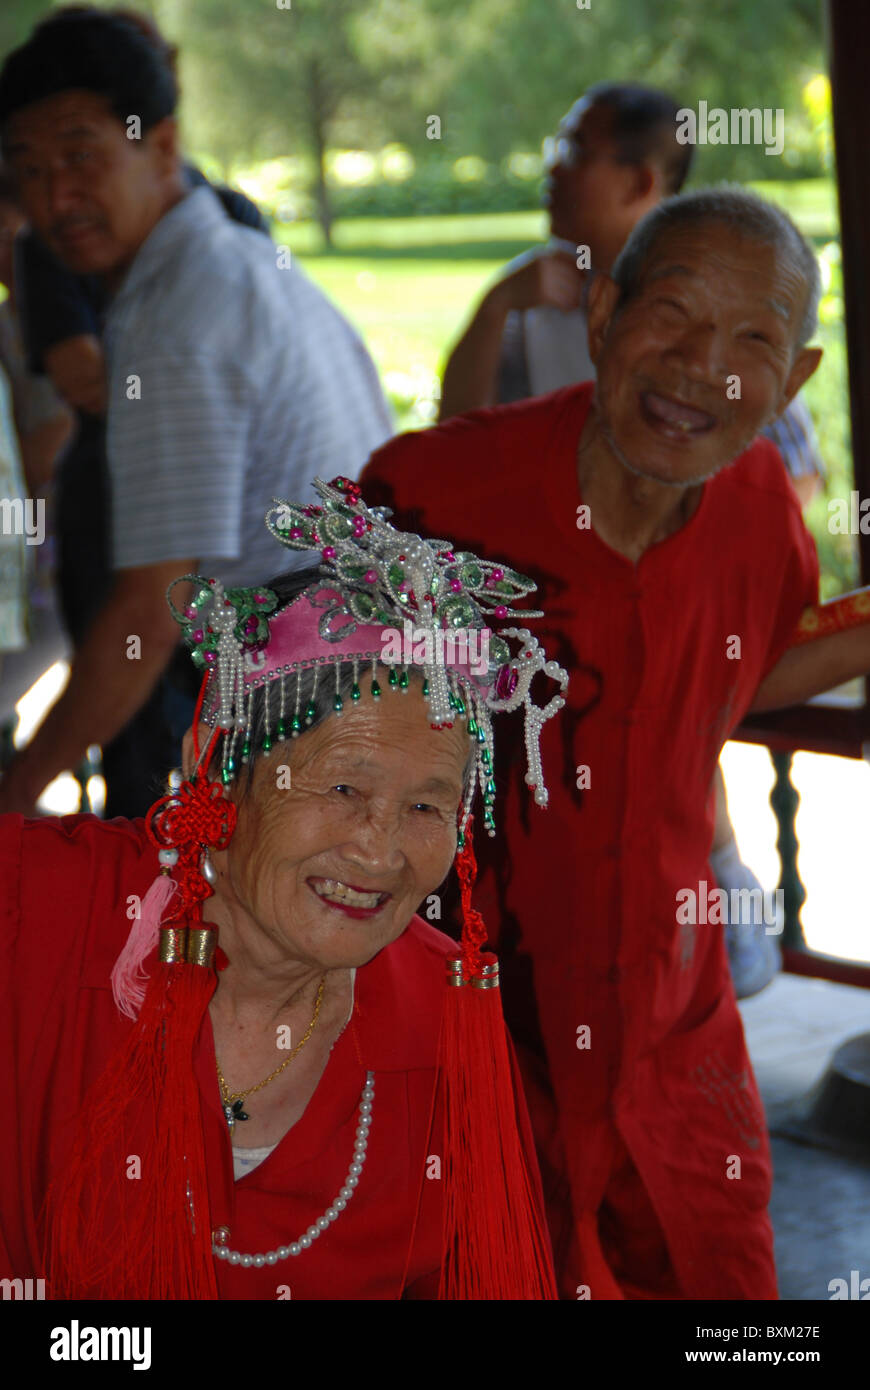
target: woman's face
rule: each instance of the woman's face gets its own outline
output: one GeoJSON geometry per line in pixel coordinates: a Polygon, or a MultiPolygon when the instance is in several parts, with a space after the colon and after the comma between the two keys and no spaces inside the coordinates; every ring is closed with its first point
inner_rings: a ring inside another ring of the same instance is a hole
{"type": "Polygon", "coordinates": [[[402,933],[421,902],[443,882],[456,852],[458,813],[470,743],[464,724],[433,731],[420,684],[413,680],[406,694],[385,690],[379,701],[369,695],[370,676],[361,681],[362,699],[295,740],[275,746],[268,757],[258,756],[250,790],[232,792],[238,806],[238,822],[228,849],[213,857],[219,873],[214,917],[229,915],[232,933],[264,932],[278,953],[325,970],[363,965],[402,933]]]}

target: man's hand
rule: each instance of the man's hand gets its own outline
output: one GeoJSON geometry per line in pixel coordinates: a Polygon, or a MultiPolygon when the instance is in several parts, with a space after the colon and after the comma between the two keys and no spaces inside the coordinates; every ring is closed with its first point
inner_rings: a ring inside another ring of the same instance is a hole
{"type": "Polygon", "coordinates": [[[452,416],[495,405],[498,365],[506,319],[510,312],[546,305],[568,312],[580,306],[585,272],[579,271],[571,255],[563,251],[542,253],[499,281],[483,298],[469,326],[451,354],[444,373],[439,418],[442,422],[452,416]]]}
{"type": "MultiPolygon", "coordinates": [[[[16,756],[0,781],[0,814],[12,811],[30,814],[45,787],[62,772],[77,766],[90,743],[108,744],[145,702],[167,666],[181,634],[167,606],[165,592],[172,579],[196,570],[196,560],[182,559],[116,572],[113,590],[73,660],[68,685],[29,745],[16,756]]],[[[190,585],[181,585],[173,595],[177,607],[182,608],[189,600],[190,585]]]]}
{"type": "Polygon", "coordinates": [[[61,406],[62,413],[26,433],[19,431],[19,440],[22,464],[29,496],[34,498],[46,495],[54,476],[55,468],[60,452],[74,430],[74,418],[69,410],[61,406]]]}
{"type": "Polygon", "coordinates": [[[82,334],[67,338],[44,352],[45,368],[59,394],[75,409],[99,416],[106,414],[107,382],[105,359],[99,340],[95,336],[82,334]]]}
{"type": "Polygon", "coordinates": [[[585,272],[578,270],[574,258],[563,250],[539,255],[500,281],[489,294],[491,298],[504,306],[506,312],[513,310],[521,311],[540,306],[551,306],[566,313],[579,307],[582,299],[585,272]]]}

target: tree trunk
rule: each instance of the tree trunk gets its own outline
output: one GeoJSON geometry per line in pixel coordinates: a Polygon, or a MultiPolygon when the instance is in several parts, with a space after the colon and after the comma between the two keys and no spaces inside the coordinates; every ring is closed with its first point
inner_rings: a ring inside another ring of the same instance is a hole
{"type": "Polygon", "coordinates": [[[332,232],[333,218],[326,178],[327,112],[327,98],[319,62],[315,58],[308,68],[308,121],[312,147],[315,158],[315,182],[314,189],[318,222],[321,228],[325,245],[329,249],[333,249],[332,232]]]}

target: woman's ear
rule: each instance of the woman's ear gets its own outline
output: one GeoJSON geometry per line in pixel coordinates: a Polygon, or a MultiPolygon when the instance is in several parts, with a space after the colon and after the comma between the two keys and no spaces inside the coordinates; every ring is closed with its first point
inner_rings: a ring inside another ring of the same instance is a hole
{"type": "MultiPolygon", "coordinates": [[[[193,740],[193,730],[192,725],[184,735],[182,742],[182,770],[186,781],[191,779],[196,761],[193,740]]],[[[213,732],[206,723],[200,722],[198,726],[198,741],[200,754],[211,737],[213,732]]]]}

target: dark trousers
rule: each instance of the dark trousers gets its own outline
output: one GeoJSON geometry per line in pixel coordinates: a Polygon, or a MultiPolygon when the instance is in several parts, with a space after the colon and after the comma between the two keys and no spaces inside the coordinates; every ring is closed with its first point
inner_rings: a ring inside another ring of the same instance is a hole
{"type": "MultiPolygon", "coordinates": [[[[102,420],[80,414],[80,431],[59,465],[57,493],[58,578],[62,616],[75,648],[80,646],[92,622],[108,598],[112,583],[110,548],[111,492],[105,453],[105,432],[102,420]]],[[[105,817],[143,817],[152,804],[164,794],[168,771],[181,763],[181,738],[192,720],[199,684],[194,667],[181,646],[147,700],[120,733],[102,749],[102,768],[107,787],[105,817]]]]}
{"type": "Polygon", "coordinates": [[[152,804],[165,794],[167,774],[171,768],[180,766],[182,738],[192,721],[196,700],[196,694],[186,694],[172,682],[169,672],[165,672],[147,701],[115,738],[103,749],[102,770],[106,785],[105,818],[134,818],[144,816],[152,804]]]}

